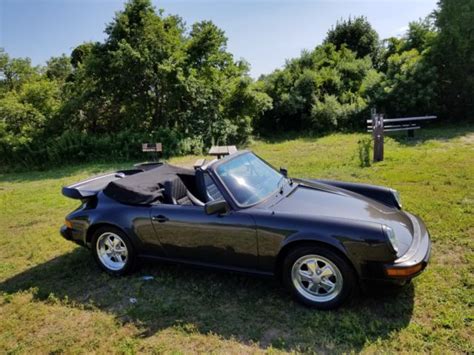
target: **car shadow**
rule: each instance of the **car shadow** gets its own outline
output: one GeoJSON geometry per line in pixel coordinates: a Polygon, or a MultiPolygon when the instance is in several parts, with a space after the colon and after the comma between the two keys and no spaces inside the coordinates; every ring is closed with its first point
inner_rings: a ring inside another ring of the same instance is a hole
{"type": "Polygon", "coordinates": [[[411,284],[396,293],[384,291],[359,296],[340,309],[332,311],[318,311],[304,307],[294,302],[278,283],[272,280],[166,264],[146,263],[134,274],[124,277],[112,277],[102,272],[95,266],[88,251],[82,248],[77,248],[70,252],[31,268],[0,283],[0,291],[11,294],[22,291],[33,290],[35,300],[42,301],[53,295],[71,306],[90,307],[112,314],[122,323],[140,323],[141,337],[148,337],[168,327],[179,327],[203,334],[211,333],[246,344],[255,344],[264,349],[269,346],[286,351],[333,352],[336,346],[338,351],[357,352],[369,341],[387,338],[390,334],[406,327],[411,319],[413,308],[414,288],[411,284]]]}

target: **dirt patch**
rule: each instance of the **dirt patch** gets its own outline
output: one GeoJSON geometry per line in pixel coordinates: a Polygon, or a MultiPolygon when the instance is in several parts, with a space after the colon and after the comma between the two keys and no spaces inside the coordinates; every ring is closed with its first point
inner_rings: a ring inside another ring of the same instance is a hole
{"type": "Polygon", "coordinates": [[[470,133],[462,137],[461,138],[460,140],[464,143],[471,145],[474,145],[474,133],[470,133]]]}

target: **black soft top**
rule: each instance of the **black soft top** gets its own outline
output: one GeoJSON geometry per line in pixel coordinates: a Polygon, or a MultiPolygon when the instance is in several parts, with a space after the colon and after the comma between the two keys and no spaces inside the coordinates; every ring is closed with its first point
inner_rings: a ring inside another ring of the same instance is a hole
{"type": "Polygon", "coordinates": [[[166,163],[155,168],[116,180],[109,183],[103,191],[107,196],[121,203],[139,205],[146,205],[160,200],[163,196],[163,190],[164,184],[168,181],[172,181],[179,178],[185,183],[194,180],[194,170],[178,167],[166,163]]]}

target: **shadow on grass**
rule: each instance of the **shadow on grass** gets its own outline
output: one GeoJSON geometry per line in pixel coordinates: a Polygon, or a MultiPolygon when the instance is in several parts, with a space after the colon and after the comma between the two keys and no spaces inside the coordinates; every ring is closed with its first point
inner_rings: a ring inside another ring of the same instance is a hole
{"type": "Polygon", "coordinates": [[[422,128],[414,131],[414,137],[408,137],[407,133],[402,131],[387,134],[387,136],[393,139],[399,143],[406,146],[413,146],[424,143],[426,141],[431,140],[444,141],[464,136],[474,132],[474,125],[463,124],[442,126],[438,124],[422,124],[422,128]]]}
{"type": "MultiPolygon", "coordinates": [[[[420,130],[416,130],[413,137],[408,137],[407,132],[403,131],[399,132],[386,133],[387,136],[392,138],[401,144],[409,146],[413,146],[424,142],[428,140],[447,140],[463,136],[474,132],[474,125],[469,123],[449,124],[430,123],[424,122],[420,130]]],[[[331,133],[331,132],[320,133],[316,132],[305,133],[299,132],[292,131],[273,135],[265,135],[259,138],[266,143],[273,144],[278,144],[297,139],[300,139],[305,142],[311,142],[321,138],[331,133]]],[[[360,133],[371,135],[364,130],[352,130],[354,131],[340,132],[334,132],[332,133],[350,134],[358,134],[360,133]]]]}
{"type": "Polygon", "coordinates": [[[273,280],[195,269],[179,266],[159,264],[144,264],[138,272],[126,277],[116,278],[100,272],[85,249],[78,248],[73,251],[25,271],[0,283],[0,292],[11,293],[33,289],[36,301],[46,301],[51,294],[73,306],[94,307],[114,315],[123,323],[131,322],[140,323],[141,337],[148,337],[163,329],[172,328],[183,332],[214,333],[225,339],[232,339],[247,344],[255,344],[262,348],[272,346],[281,350],[310,351],[360,351],[367,341],[388,338],[390,334],[406,327],[412,317],[414,290],[412,284],[396,293],[363,295],[336,311],[317,311],[303,307],[292,301],[285,291],[273,280]],[[144,275],[150,275],[154,278],[149,281],[142,280],[144,275]],[[131,303],[129,298],[135,298],[137,303],[131,303]]]}

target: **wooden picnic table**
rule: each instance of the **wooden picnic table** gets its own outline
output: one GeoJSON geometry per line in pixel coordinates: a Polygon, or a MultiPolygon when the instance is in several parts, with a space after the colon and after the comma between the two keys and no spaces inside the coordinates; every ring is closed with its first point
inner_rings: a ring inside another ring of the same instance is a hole
{"type": "Polygon", "coordinates": [[[217,156],[218,160],[224,156],[230,155],[236,153],[237,149],[235,145],[230,145],[232,146],[212,146],[209,151],[209,155],[213,156],[217,156]]]}

